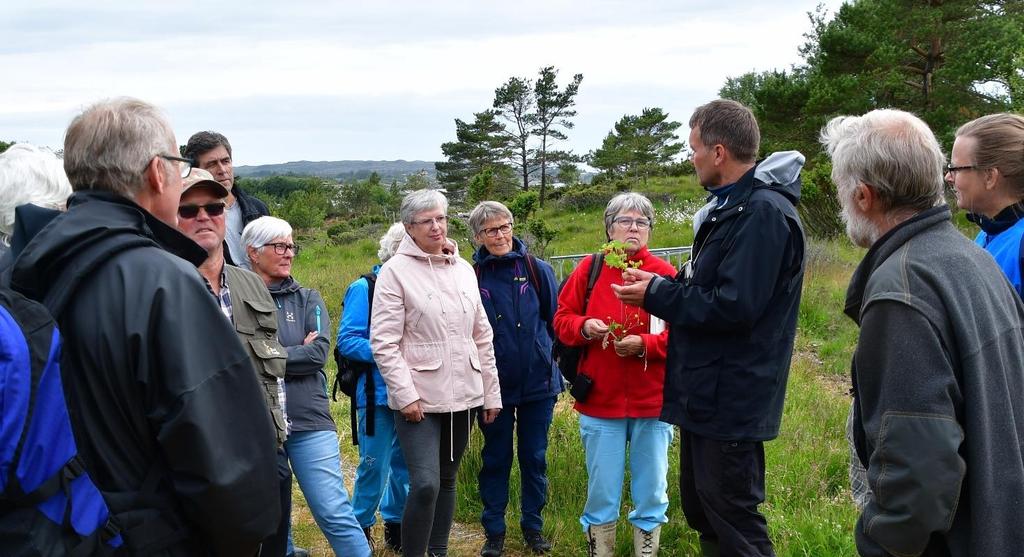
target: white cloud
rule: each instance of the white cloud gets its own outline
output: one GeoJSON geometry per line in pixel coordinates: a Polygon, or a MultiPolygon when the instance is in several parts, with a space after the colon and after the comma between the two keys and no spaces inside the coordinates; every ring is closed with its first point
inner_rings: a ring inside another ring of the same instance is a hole
{"type": "Polygon", "coordinates": [[[684,2],[665,9],[657,2],[595,2],[589,9],[564,0],[531,4],[510,15],[507,3],[378,3],[336,8],[326,2],[268,3],[266,14],[238,8],[237,15],[174,28],[174,20],[191,10],[211,11],[217,5],[180,5],[176,16],[161,18],[138,7],[119,11],[65,13],[62,18],[40,15],[54,6],[22,7],[7,30],[32,20],[31,32],[20,25],[13,41],[29,47],[0,49],[0,74],[11,77],[0,91],[0,137],[58,144],[61,138],[39,139],[25,123],[27,113],[52,124],[30,127],[51,130],[89,102],[105,97],[131,94],[168,108],[177,126],[189,111],[211,116],[210,128],[225,120],[243,124],[229,134],[236,143],[240,133],[261,128],[260,121],[275,121],[281,134],[299,138],[285,149],[263,147],[251,162],[276,162],[275,154],[314,159],[331,137],[327,135],[308,147],[309,156],[302,157],[301,130],[320,126],[332,131],[342,144],[333,149],[381,158],[437,158],[440,143],[453,135],[452,119],[489,107],[494,89],[511,76],[533,77],[544,64],[559,68],[563,84],[576,72],[585,76],[577,102],[579,131],[588,130],[585,139],[574,134],[572,145],[581,152],[594,147],[606,130],[624,113],[660,105],[683,121],[693,106],[714,97],[727,76],[788,66],[799,61],[797,50],[809,26],[805,13],[815,0],[778,3],[739,2],[727,12],[708,8],[712,3],[684,2]],[[353,113],[337,112],[321,117],[307,108],[332,104],[380,111],[379,122],[395,111],[412,120],[397,123],[396,134],[377,128],[363,133],[349,127],[353,113]],[[542,25],[526,25],[531,10],[551,15],[542,25]],[[268,98],[276,101],[268,110],[283,110],[294,116],[286,122],[267,113],[268,98]],[[97,30],[90,18],[124,20],[97,30]],[[416,123],[448,122],[444,129],[419,128],[416,123]],[[67,44],[44,39],[67,31],[67,44]],[[420,118],[408,110],[412,107],[424,111],[420,118]],[[581,122],[584,114],[602,121],[581,122]],[[217,106],[221,115],[210,115],[210,106],[217,106]]]}

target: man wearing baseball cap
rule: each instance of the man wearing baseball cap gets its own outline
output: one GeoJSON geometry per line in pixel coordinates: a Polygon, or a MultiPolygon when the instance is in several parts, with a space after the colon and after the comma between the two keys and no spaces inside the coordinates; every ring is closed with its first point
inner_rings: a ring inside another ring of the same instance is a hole
{"type": "Polygon", "coordinates": [[[225,316],[232,324],[251,360],[263,387],[263,394],[277,431],[278,471],[281,505],[281,520],[277,532],[263,542],[263,555],[285,556],[291,500],[291,473],[281,446],[287,435],[283,383],[288,352],[278,342],[276,308],[267,288],[256,274],[226,263],[224,253],[226,199],[230,192],[206,170],[194,167],[189,176],[183,180],[183,189],[178,208],[178,229],[207,252],[208,257],[198,268],[210,293],[225,316]]]}

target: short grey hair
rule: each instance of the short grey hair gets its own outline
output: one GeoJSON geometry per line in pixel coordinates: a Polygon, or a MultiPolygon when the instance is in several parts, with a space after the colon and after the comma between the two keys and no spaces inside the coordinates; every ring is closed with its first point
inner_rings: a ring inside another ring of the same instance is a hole
{"type": "Polygon", "coordinates": [[[504,217],[508,219],[510,223],[514,221],[512,213],[504,204],[494,201],[482,201],[471,212],[469,218],[469,225],[473,235],[477,236],[482,230],[483,225],[490,220],[496,217],[504,217]]]}
{"type": "Polygon", "coordinates": [[[55,209],[62,208],[72,191],[61,162],[51,151],[25,143],[11,145],[5,152],[0,153],[0,243],[7,245],[14,226],[15,208],[20,205],[29,204],[55,209]]]}
{"type": "Polygon", "coordinates": [[[407,194],[403,199],[400,209],[400,214],[402,222],[407,225],[411,225],[416,215],[424,211],[440,208],[446,213],[448,209],[448,200],[439,190],[424,189],[414,191],[407,194]]]}
{"type": "Polygon", "coordinates": [[[277,217],[267,216],[263,216],[252,221],[244,228],[241,238],[242,245],[245,247],[251,247],[259,251],[267,244],[278,238],[292,235],[293,230],[290,224],[286,221],[277,217]]]}
{"type": "Polygon", "coordinates": [[[717,144],[723,145],[739,162],[751,163],[756,161],[760,142],[759,126],[753,113],[748,107],[736,101],[727,99],[718,99],[696,108],[689,121],[689,127],[699,129],[699,137],[702,143],[709,148],[717,144]]]}
{"type": "MultiPolygon", "coordinates": [[[[122,97],[98,102],[73,119],[66,132],[64,146],[64,168],[74,191],[94,189],[108,191],[133,199],[143,186],[146,169],[152,159],[158,155],[178,156],[178,150],[172,128],[162,111],[150,104],[134,98],[122,97]]],[[[174,161],[163,161],[168,175],[177,171],[174,161]]]]}
{"type": "Polygon", "coordinates": [[[395,222],[380,239],[379,243],[380,247],[377,253],[381,264],[386,262],[395,255],[402,240],[406,236],[406,231],[402,222],[395,222]]]}
{"type": "Polygon", "coordinates": [[[614,219],[619,215],[628,211],[635,211],[644,215],[650,222],[650,227],[653,231],[655,221],[653,204],[648,198],[641,194],[633,192],[625,192],[617,195],[611,199],[606,207],[604,214],[604,221],[606,234],[611,229],[614,219]]]}
{"type": "Polygon", "coordinates": [[[841,194],[845,194],[860,182],[869,185],[877,192],[883,210],[890,213],[902,210],[923,211],[944,202],[943,169],[946,159],[934,134],[922,120],[910,113],[891,109],[870,111],[862,116],[841,116],[833,119],[821,130],[820,139],[833,162],[832,178],[841,194]]]}

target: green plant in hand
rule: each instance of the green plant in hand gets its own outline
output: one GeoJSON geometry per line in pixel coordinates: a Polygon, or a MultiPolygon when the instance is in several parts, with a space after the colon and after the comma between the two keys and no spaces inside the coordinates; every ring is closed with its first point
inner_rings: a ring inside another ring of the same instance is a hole
{"type": "Polygon", "coordinates": [[[626,253],[627,244],[616,240],[612,240],[602,245],[602,250],[605,254],[604,261],[607,266],[625,271],[627,268],[639,268],[641,265],[641,261],[629,261],[627,251],[626,253]]]}
{"type": "Polygon", "coordinates": [[[608,330],[602,341],[602,348],[607,348],[608,344],[613,341],[620,341],[630,334],[632,330],[643,326],[644,324],[640,319],[639,314],[631,314],[626,317],[624,323],[619,323],[609,316],[606,321],[608,330]]]}

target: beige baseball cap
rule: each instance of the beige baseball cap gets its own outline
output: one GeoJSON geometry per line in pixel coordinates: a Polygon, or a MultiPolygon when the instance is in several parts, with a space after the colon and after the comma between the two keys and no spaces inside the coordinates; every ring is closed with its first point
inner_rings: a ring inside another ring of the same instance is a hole
{"type": "Polygon", "coordinates": [[[183,179],[183,194],[190,189],[197,186],[202,186],[209,187],[217,197],[227,197],[229,193],[226,187],[214,179],[214,177],[206,170],[198,168],[192,168],[189,176],[183,179]]]}

